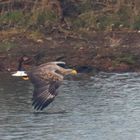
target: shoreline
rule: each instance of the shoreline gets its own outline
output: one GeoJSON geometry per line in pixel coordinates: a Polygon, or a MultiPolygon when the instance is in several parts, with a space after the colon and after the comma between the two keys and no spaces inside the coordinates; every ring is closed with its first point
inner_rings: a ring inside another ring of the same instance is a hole
{"type": "Polygon", "coordinates": [[[75,68],[87,73],[94,71],[117,72],[140,72],[140,67],[139,63],[140,61],[140,33],[132,31],[132,32],[121,31],[117,32],[91,32],[86,33],[81,36],[77,34],[71,33],[55,32],[54,33],[45,35],[40,33],[34,32],[29,32],[17,31],[12,30],[10,31],[0,32],[0,71],[12,71],[16,70],[17,66],[18,59],[24,55],[28,57],[28,61],[25,66],[27,70],[36,65],[51,61],[65,61],[68,66],[75,68]]]}

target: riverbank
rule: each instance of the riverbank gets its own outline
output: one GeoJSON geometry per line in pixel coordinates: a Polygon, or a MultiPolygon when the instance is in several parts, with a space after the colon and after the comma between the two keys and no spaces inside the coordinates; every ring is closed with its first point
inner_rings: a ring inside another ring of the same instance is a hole
{"type": "Polygon", "coordinates": [[[28,71],[32,66],[41,64],[46,62],[59,60],[64,61],[68,64],[68,66],[76,68],[82,71],[91,72],[92,70],[96,70],[110,72],[123,72],[136,71],[140,71],[140,64],[139,66],[140,58],[140,33],[138,32],[119,31],[105,32],[87,32],[75,33],[70,31],[66,32],[63,30],[55,30],[49,34],[42,33],[30,31],[26,31],[19,29],[20,30],[14,29],[10,29],[6,31],[0,31],[0,71],[12,71],[16,70],[17,66],[18,59],[22,56],[26,56],[29,58],[25,66],[28,71]]]}

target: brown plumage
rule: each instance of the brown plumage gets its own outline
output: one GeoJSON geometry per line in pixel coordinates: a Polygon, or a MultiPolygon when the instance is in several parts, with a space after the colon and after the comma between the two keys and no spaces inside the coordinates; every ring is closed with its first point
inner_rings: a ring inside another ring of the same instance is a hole
{"type": "Polygon", "coordinates": [[[34,86],[33,97],[33,101],[32,105],[34,106],[34,109],[38,110],[42,110],[50,104],[55,98],[57,94],[57,90],[61,84],[65,75],[71,74],[75,74],[78,73],[74,70],[70,69],[66,69],[58,65],[61,64],[66,64],[63,62],[48,62],[50,63],[43,64],[39,66],[33,70],[29,73],[28,74],[29,78],[34,86]]]}

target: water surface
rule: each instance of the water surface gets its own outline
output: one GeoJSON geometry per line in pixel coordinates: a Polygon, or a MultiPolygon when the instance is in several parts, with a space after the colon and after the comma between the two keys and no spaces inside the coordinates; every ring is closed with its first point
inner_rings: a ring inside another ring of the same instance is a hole
{"type": "Polygon", "coordinates": [[[33,88],[30,82],[22,80],[18,78],[14,78],[3,74],[0,75],[0,139],[5,140],[71,140],[140,140],[140,73],[127,73],[123,74],[109,73],[111,74],[103,73],[99,73],[98,75],[91,77],[72,80],[65,80],[64,83],[59,90],[59,94],[55,101],[47,108],[42,112],[38,112],[34,111],[31,105],[32,92],[33,88]]]}

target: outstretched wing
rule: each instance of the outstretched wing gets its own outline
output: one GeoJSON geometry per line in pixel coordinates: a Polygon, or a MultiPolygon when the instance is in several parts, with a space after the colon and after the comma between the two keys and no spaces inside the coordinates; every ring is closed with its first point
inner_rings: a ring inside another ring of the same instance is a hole
{"type": "Polygon", "coordinates": [[[51,79],[44,79],[39,76],[32,73],[32,74],[29,75],[30,79],[34,86],[33,99],[33,103],[31,104],[35,107],[33,108],[37,110],[42,110],[46,107],[53,101],[57,94],[57,91],[56,91],[59,86],[60,86],[61,82],[57,80],[58,81],[55,81],[51,79]]]}

